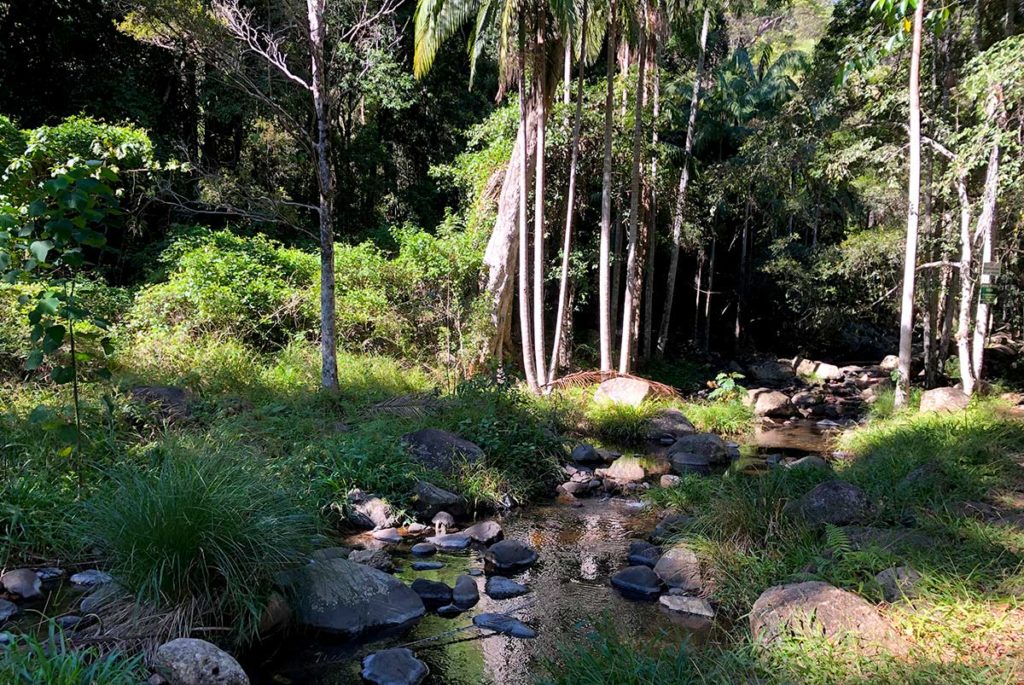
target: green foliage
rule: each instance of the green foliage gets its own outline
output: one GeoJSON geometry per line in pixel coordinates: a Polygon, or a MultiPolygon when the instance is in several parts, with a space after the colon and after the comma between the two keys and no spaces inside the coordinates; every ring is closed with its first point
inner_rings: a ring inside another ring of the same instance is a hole
{"type": "Polygon", "coordinates": [[[755,420],[752,408],[739,399],[733,399],[724,401],[692,401],[684,403],[681,410],[700,432],[713,432],[725,435],[741,435],[751,430],[755,420]]]}
{"type": "Polygon", "coordinates": [[[0,176],[13,159],[21,155],[25,148],[26,144],[26,137],[15,125],[10,118],[0,114],[0,176]]]}
{"type": "Polygon", "coordinates": [[[746,394],[746,389],[737,382],[745,378],[744,374],[733,372],[724,372],[717,375],[714,381],[709,383],[712,389],[707,398],[711,400],[732,401],[743,398],[746,394]]]}
{"type": "Polygon", "coordinates": [[[628,445],[640,443],[646,438],[650,421],[663,406],[660,402],[646,401],[637,407],[617,402],[594,402],[589,403],[585,413],[588,434],[617,445],[628,445]]]}
{"type": "Polygon", "coordinates": [[[175,628],[184,633],[198,626],[229,626],[241,642],[254,637],[269,592],[281,572],[303,563],[312,545],[315,528],[312,518],[301,510],[279,479],[271,477],[249,462],[244,450],[204,442],[202,449],[166,444],[159,464],[151,468],[123,465],[113,470],[107,483],[86,503],[81,514],[80,535],[98,549],[116,580],[150,610],[175,615],[175,628]]]}
{"type": "Polygon", "coordinates": [[[148,671],[143,665],[141,656],[128,657],[116,651],[103,651],[96,647],[73,647],[60,629],[52,621],[43,640],[30,635],[21,636],[16,643],[7,647],[0,646],[0,680],[10,685],[130,685],[136,685],[147,677],[148,671]]]}

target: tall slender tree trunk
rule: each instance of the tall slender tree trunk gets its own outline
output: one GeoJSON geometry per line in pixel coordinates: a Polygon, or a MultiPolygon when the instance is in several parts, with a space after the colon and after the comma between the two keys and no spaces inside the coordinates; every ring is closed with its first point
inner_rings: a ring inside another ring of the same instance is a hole
{"type": "MultiPolygon", "coordinates": [[[[565,37],[564,44],[563,79],[563,103],[568,105],[571,99],[572,63],[573,53],[571,35],[567,32],[565,37]]],[[[588,8],[584,5],[584,16],[588,8]]],[[[585,24],[583,24],[584,28],[582,32],[585,34],[585,24]]]]}
{"type": "MultiPolygon", "coordinates": [[[[527,211],[529,180],[529,170],[527,155],[520,156],[519,172],[521,193],[519,195],[519,237],[518,241],[519,271],[519,311],[522,351],[524,370],[528,386],[534,392],[540,391],[536,371],[531,326],[529,255],[529,241],[527,211]]],[[[526,55],[524,29],[521,23],[520,30],[520,55],[522,72],[519,79],[520,135],[520,143],[524,150],[527,145],[527,130],[528,118],[526,112],[526,55]]]]}
{"type": "MultiPolygon", "coordinates": [[[[993,261],[995,237],[995,221],[997,205],[1000,156],[1000,147],[996,142],[990,152],[982,203],[982,208],[978,221],[977,233],[982,241],[982,249],[981,262],[982,266],[981,285],[990,285],[994,277],[984,274],[984,264],[993,261]]],[[[985,298],[979,298],[976,312],[972,355],[974,373],[979,380],[984,374],[984,351],[989,332],[991,308],[985,298]]],[[[1001,93],[997,90],[990,98],[988,116],[996,119],[1001,109],[1001,93]]]]}
{"type": "Polygon", "coordinates": [[[710,350],[711,320],[711,302],[713,293],[716,257],[717,236],[713,235],[708,267],[707,286],[707,290],[705,295],[704,328],[702,349],[706,352],[710,350]]]}
{"type": "Polygon", "coordinates": [[[601,220],[599,255],[599,325],[601,370],[606,372],[612,370],[612,359],[611,355],[613,331],[611,279],[610,266],[611,241],[612,175],[612,153],[614,110],[614,84],[616,49],[616,1],[612,0],[610,5],[607,49],[605,118],[604,127],[604,153],[602,179],[601,220]]]}
{"type": "Polygon", "coordinates": [[[966,179],[961,179],[957,186],[961,205],[960,234],[961,243],[960,276],[960,295],[957,336],[958,353],[962,390],[969,395],[973,394],[976,383],[976,379],[971,351],[972,339],[972,319],[971,314],[975,291],[974,262],[974,249],[971,228],[972,212],[966,188],[966,179]]]}
{"type": "Polygon", "coordinates": [[[741,232],[739,266],[739,274],[736,299],[736,314],[734,332],[735,347],[739,349],[743,333],[743,319],[747,287],[749,250],[749,228],[751,217],[751,203],[749,198],[745,204],[744,219],[741,232]]]}
{"type": "MultiPolygon", "coordinates": [[[[622,275],[622,259],[624,236],[622,221],[621,199],[616,199],[617,204],[614,222],[614,238],[612,259],[613,263],[611,281],[611,319],[613,323],[618,321],[619,310],[622,300],[622,291],[621,287],[622,275]]],[[[613,325],[612,338],[613,347],[617,342],[618,338],[618,328],[613,325]]]]}
{"type": "Polygon", "coordinates": [[[313,100],[316,128],[316,138],[314,144],[319,201],[318,212],[319,219],[321,278],[320,314],[321,381],[323,388],[334,389],[338,387],[334,253],[333,212],[334,183],[332,167],[330,161],[329,108],[324,80],[324,49],[326,30],[323,20],[325,0],[307,0],[307,8],[311,61],[311,92],[313,100]]]}
{"type": "MultiPolygon", "coordinates": [[[[581,26],[580,57],[578,68],[578,87],[572,137],[565,223],[564,229],[558,305],[551,359],[548,371],[549,384],[555,380],[560,356],[562,352],[563,328],[571,326],[571,316],[568,311],[569,279],[569,269],[572,241],[572,232],[575,209],[576,185],[584,92],[586,33],[588,6],[584,3],[581,26]]],[[[571,56],[571,52],[566,55],[571,56]]]]}
{"type": "Polygon", "coordinates": [[[659,58],[661,50],[659,45],[655,50],[650,45],[648,52],[652,58],[652,98],[651,155],[649,188],[647,257],[646,264],[644,293],[643,336],[642,359],[646,361],[652,357],[653,337],[654,295],[656,231],[658,208],[657,183],[658,163],[658,120],[660,113],[660,75],[659,58]]]}
{"type": "Polygon", "coordinates": [[[546,91],[547,69],[547,42],[545,38],[545,8],[538,9],[536,41],[534,48],[534,76],[536,81],[535,94],[537,98],[536,167],[535,173],[534,208],[533,321],[534,337],[535,365],[538,385],[543,386],[547,384],[546,376],[545,331],[545,201],[546,197],[545,176],[545,159],[547,103],[546,91]]]}
{"type": "Polygon", "coordinates": [[[640,161],[643,138],[643,119],[646,65],[645,53],[647,36],[647,9],[646,4],[643,9],[643,18],[639,25],[640,36],[638,56],[638,80],[635,98],[634,129],[632,158],[630,210],[626,276],[626,287],[623,308],[622,338],[620,342],[619,373],[628,373],[631,369],[636,342],[634,327],[639,311],[642,283],[640,260],[641,243],[639,218],[640,202],[640,161]]]}
{"type": "Polygon", "coordinates": [[[703,270],[705,262],[705,254],[702,246],[699,251],[697,268],[695,274],[695,301],[692,339],[694,346],[699,345],[700,315],[701,303],[703,292],[703,270]]]}
{"type": "Polygon", "coordinates": [[[685,140],[683,165],[672,220],[672,240],[665,292],[665,299],[659,332],[656,354],[659,358],[663,356],[666,348],[674,299],[674,292],[677,279],[679,257],[682,244],[682,228],[688,187],[697,113],[699,104],[700,89],[704,69],[706,44],[710,18],[710,9],[706,7],[703,15],[698,57],[690,103],[690,107],[685,140]]]}
{"type": "Polygon", "coordinates": [[[911,371],[913,330],[914,326],[914,303],[921,179],[920,84],[920,69],[924,0],[918,0],[914,16],[912,49],[909,82],[909,99],[910,113],[909,120],[910,138],[907,230],[901,310],[898,373],[898,379],[895,392],[895,406],[902,407],[909,401],[911,371]]]}

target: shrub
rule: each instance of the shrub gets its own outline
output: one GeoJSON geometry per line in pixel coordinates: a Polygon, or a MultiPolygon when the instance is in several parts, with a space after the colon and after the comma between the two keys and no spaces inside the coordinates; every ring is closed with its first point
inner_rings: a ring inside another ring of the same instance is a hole
{"type": "Polygon", "coordinates": [[[124,170],[143,168],[153,160],[153,146],[146,132],[133,124],[112,125],[90,117],[72,116],[53,126],[43,126],[28,132],[26,157],[36,173],[44,173],[48,168],[65,162],[71,158],[109,160],[114,161],[124,170]]]}
{"type": "Polygon", "coordinates": [[[240,642],[254,637],[266,599],[279,573],[304,561],[316,531],[312,520],[293,501],[277,480],[259,472],[227,449],[206,454],[169,443],[161,465],[152,469],[122,467],[113,471],[109,482],[83,507],[81,533],[88,543],[97,546],[115,578],[146,610],[172,617],[164,622],[169,632],[181,634],[201,625],[231,626],[240,642]]]}
{"type": "Polygon", "coordinates": [[[95,647],[72,648],[58,628],[50,622],[47,637],[44,641],[29,635],[19,637],[19,644],[5,648],[0,645],[0,682],[10,685],[134,685],[145,680],[149,671],[143,667],[141,656],[127,657],[116,651],[104,652],[95,647]]]}
{"type": "Polygon", "coordinates": [[[615,402],[591,402],[584,414],[590,433],[599,438],[613,443],[626,445],[638,443],[645,439],[650,421],[661,407],[660,403],[647,401],[637,407],[615,402]]]}
{"type": "Polygon", "coordinates": [[[752,409],[738,399],[725,399],[727,400],[686,402],[682,408],[683,412],[699,431],[708,432],[713,432],[725,435],[739,435],[750,431],[755,418],[752,409]]]}
{"type": "Polygon", "coordinates": [[[21,155],[24,151],[26,143],[25,135],[20,131],[8,117],[0,115],[0,177],[2,177],[4,171],[13,159],[21,155]]]}

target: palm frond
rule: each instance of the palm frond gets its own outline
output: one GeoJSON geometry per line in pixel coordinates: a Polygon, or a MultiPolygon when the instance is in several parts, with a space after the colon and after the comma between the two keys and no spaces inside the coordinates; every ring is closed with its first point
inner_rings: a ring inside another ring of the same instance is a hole
{"type": "Polygon", "coordinates": [[[412,393],[406,395],[402,395],[379,402],[371,406],[364,411],[364,415],[371,416],[389,415],[408,418],[419,418],[436,410],[441,406],[441,402],[435,395],[424,393],[412,393]]]}

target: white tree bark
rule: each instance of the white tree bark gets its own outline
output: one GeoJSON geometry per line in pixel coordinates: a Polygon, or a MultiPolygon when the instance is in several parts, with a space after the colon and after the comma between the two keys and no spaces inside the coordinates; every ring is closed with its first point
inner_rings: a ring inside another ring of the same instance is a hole
{"type": "Polygon", "coordinates": [[[599,341],[601,370],[607,372],[612,370],[612,343],[614,322],[611,320],[612,298],[610,263],[611,247],[612,165],[612,147],[614,112],[614,82],[616,47],[616,0],[611,0],[610,8],[607,47],[606,90],[604,134],[604,154],[602,180],[601,219],[598,273],[599,271],[599,341]]]}

